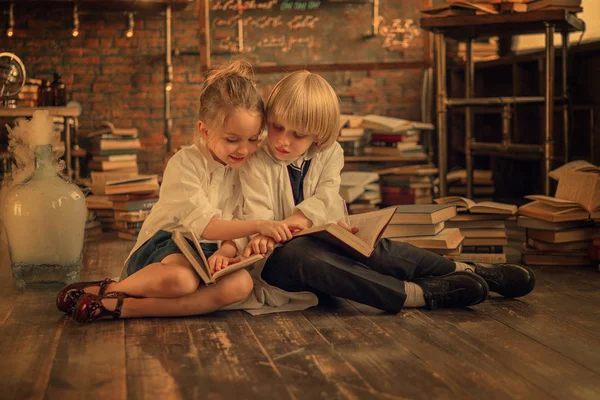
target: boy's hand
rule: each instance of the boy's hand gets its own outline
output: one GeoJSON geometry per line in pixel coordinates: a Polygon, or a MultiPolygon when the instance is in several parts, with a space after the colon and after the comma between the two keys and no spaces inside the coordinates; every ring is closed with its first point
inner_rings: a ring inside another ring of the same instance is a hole
{"type": "Polygon", "coordinates": [[[242,254],[243,257],[248,257],[253,254],[265,254],[273,250],[275,245],[275,241],[273,238],[259,234],[256,234],[250,241],[247,246],[244,250],[242,254]]]}
{"type": "Polygon", "coordinates": [[[258,228],[257,230],[259,234],[270,237],[277,243],[286,241],[292,239],[292,231],[300,230],[304,228],[300,224],[294,223],[290,223],[282,221],[276,221],[260,220],[258,224],[258,228]]]}
{"type": "Polygon", "coordinates": [[[228,257],[217,252],[214,252],[208,259],[209,269],[212,275],[213,274],[225,268],[230,264],[236,263],[236,262],[240,261],[240,257],[228,257]]]}
{"type": "Polygon", "coordinates": [[[355,234],[358,232],[359,228],[356,226],[349,227],[347,224],[342,221],[338,221],[338,225],[345,229],[353,234],[355,234]]]}

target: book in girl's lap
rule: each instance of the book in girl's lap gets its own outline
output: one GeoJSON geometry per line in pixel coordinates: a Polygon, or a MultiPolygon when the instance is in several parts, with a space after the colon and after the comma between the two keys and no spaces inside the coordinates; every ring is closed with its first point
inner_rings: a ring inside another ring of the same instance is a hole
{"type": "MultiPolygon", "coordinates": [[[[536,283],[533,271],[520,265],[506,264],[489,267],[474,263],[455,262],[414,246],[385,239],[381,240],[370,257],[351,255],[334,246],[310,236],[303,236],[276,248],[264,264],[261,275],[265,282],[290,292],[309,291],[313,293],[331,295],[353,300],[387,311],[398,312],[404,307],[461,307],[473,305],[485,300],[490,290],[509,297],[523,296],[530,292],[536,283]]],[[[343,152],[336,140],[339,130],[339,102],[334,90],[321,76],[300,70],[285,77],[273,88],[266,105],[267,138],[261,143],[256,154],[240,169],[245,218],[279,220],[308,227],[343,220],[344,204],[339,194],[341,170],[343,166],[343,152]]],[[[244,252],[244,256],[273,249],[274,241],[263,235],[255,235],[244,252]]]]}

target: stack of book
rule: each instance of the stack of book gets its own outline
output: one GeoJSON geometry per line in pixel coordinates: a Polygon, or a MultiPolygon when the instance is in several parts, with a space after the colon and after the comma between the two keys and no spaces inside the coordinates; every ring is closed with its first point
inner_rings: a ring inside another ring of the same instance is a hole
{"type": "Polygon", "coordinates": [[[117,181],[107,182],[105,190],[109,200],[112,204],[114,223],[112,228],[116,230],[119,238],[127,240],[136,240],[142,225],[145,219],[149,214],[151,209],[158,200],[158,193],[159,185],[156,175],[138,175],[138,176],[117,181]]]}
{"type": "Polygon", "coordinates": [[[138,173],[137,156],[138,151],[141,147],[137,129],[133,128],[115,128],[109,123],[103,123],[104,127],[95,132],[90,133],[88,137],[90,140],[90,150],[92,158],[88,165],[89,169],[94,171],[127,172],[138,173]]]}
{"type": "Polygon", "coordinates": [[[363,117],[359,116],[342,114],[340,117],[340,133],[338,137],[338,140],[346,156],[360,156],[364,154],[364,149],[368,141],[367,136],[365,133],[365,129],[361,126],[363,117]]]}
{"type": "Polygon", "coordinates": [[[96,216],[96,212],[92,210],[88,210],[88,213],[85,226],[84,238],[84,242],[88,242],[94,240],[100,236],[102,232],[102,228],[101,223],[96,216]]]}
{"type": "Polygon", "coordinates": [[[417,160],[424,160],[426,156],[422,145],[419,144],[421,131],[430,131],[434,129],[433,125],[429,123],[417,122],[396,118],[372,114],[364,116],[361,126],[369,132],[370,138],[369,144],[364,150],[364,155],[398,157],[417,160]]]}
{"type": "Polygon", "coordinates": [[[41,79],[31,78],[27,78],[25,83],[17,95],[17,107],[28,107],[32,108],[38,106],[39,90],[42,83],[41,79]]]}
{"type": "Polygon", "coordinates": [[[555,197],[539,195],[525,196],[533,202],[520,206],[518,225],[526,229],[526,241],[522,247],[522,258],[524,263],[531,265],[589,265],[594,258],[594,241],[599,236],[599,227],[594,223],[600,219],[600,175],[593,172],[571,172],[563,171],[560,175],[559,182],[555,197]]]}
{"type": "Polygon", "coordinates": [[[493,202],[481,202],[477,203],[472,200],[462,197],[450,196],[434,200],[437,204],[455,205],[458,211],[457,215],[446,223],[446,227],[458,228],[464,237],[462,254],[458,255],[452,255],[451,258],[456,261],[470,261],[492,263],[506,263],[506,254],[505,247],[508,243],[505,221],[510,218],[515,218],[517,211],[517,206],[508,204],[493,202]]]}
{"type": "Polygon", "coordinates": [[[461,249],[464,238],[459,229],[446,227],[446,222],[456,216],[456,207],[452,205],[443,205],[431,204],[429,205],[405,205],[396,207],[396,211],[389,224],[383,232],[382,237],[395,241],[408,243],[442,255],[457,255],[461,253],[461,249]]]}
{"type": "Polygon", "coordinates": [[[509,12],[524,12],[542,10],[562,9],[574,13],[582,12],[581,0],[446,0],[446,2],[420,11],[430,17],[444,17],[459,16],[482,15],[492,15],[509,12]]]}
{"type": "Polygon", "coordinates": [[[437,191],[437,187],[433,183],[438,173],[438,169],[434,165],[428,164],[421,164],[390,168],[378,171],[380,176],[380,180],[382,201],[382,205],[389,206],[415,204],[431,204],[433,201],[433,196],[437,191]]]}
{"type": "Polygon", "coordinates": [[[366,212],[378,209],[381,202],[381,197],[380,186],[378,182],[379,178],[378,174],[374,172],[349,171],[341,172],[341,178],[340,195],[348,205],[348,209],[351,214],[366,212]]]}
{"type": "Polygon", "coordinates": [[[114,213],[112,201],[109,200],[108,196],[104,195],[97,195],[93,194],[86,197],[86,204],[89,211],[94,213],[95,217],[95,220],[99,222],[102,231],[110,231],[114,225],[114,213]]]}
{"type": "MultiPolygon", "coordinates": [[[[494,182],[491,170],[473,170],[473,198],[479,201],[491,201],[494,193],[494,182]]],[[[448,194],[454,196],[467,196],[466,179],[466,169],[457,169],[449,172],[446,177],[448,185],[448,194]]]]}

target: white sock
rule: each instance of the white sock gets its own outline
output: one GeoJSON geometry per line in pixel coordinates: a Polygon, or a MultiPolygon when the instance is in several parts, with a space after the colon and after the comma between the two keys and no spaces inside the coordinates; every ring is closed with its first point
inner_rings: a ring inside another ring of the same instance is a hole
{"type": "Polygon", "coordinates": [[[407,296],[403,307],[413,308],[418,307],[424,307],[426,303],[425,302],[423,290],[421,287],[414,283],[410,282],[405,282],[405,291],[407,296]]]}
{"type": "Polygon", "coordinates": [[[459,262],[455,262],[456,270],[457,271],[461,271],[474,272],[474,270],[473,266],[470,265],[465,263],[459,262]]]}

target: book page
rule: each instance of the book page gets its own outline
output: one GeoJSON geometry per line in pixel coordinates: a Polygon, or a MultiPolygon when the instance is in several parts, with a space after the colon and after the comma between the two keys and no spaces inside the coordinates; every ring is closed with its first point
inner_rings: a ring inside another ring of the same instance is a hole
{"type": "Polygon", "coordinates": [[[516,205],[494,202],[489,201],[485,202],[481,202],[470,208],[471,212],[478,212],[478,210],[481,212],[487,212],[492,213],[496,210],[506,213],[515,214],[517,211],[517,207],[516,205]]]}
{"type": "Polygon", "coordinates": [[[214,283],[209,274],[205,258],[203,252],[198,253],[191,247],[182,233],[178,231],[174,231],[172,235],[173,240],[194,268],[203,282],[207,285],[214,283]]]}
{"type": "Polygon", "coordinates": [[[583,207],[586,211],[591,211],[600,207],[600,175],[590,172],[566,172],[560,177],[556,193],[556,198],[574,201],[583,207]]]}
{"type": "Polygon", "coordinates": [[[586,161],[582,160],[577,160],[570,162],[559,167],[549,172],[549,176],[558,181],[562,175],[567,172],[577,171],[590,172],[600,172],[600,168],[586,161]]]}
{"type": "Polygon", "coordinates": [[[461,207],[469,209],[477,204],[474,201],[467,198],[456,196],[446,196],[448,197],[444,197],[433,200],[438,204],[453,204],[457,206],[457,207],[461,207]]]}
{"type": "Polygon", "coordinates": [[[351,226],[356,226],[360,229],[355,235],[361,239],[367,244],[372,247],[374,247],[378,239],[381,235],[384,229],[388,224],[395,212],[396,207],[391,207],[382,210],[359,214],[349,216],[351,226]]]}
{"type": "Polygon", "coordinates": [[[215,272],[212,276],[213,281],[214,281],[225,275],[235,272],[246,267],[250,266],[264,258],[264,255],[260,254],[255,254],[249,257],[241,259],[239,262],[231,264],[224,268],[219,271],[215,272]]]}
{"type": "Polygon", "coordinates": [[[579,203],[569,200],[542,195],[528,195],[524,198],[532,200],[537,200],[541,202],[555,207],[562,208],[571,208],[579,206],[579,203]]]}

